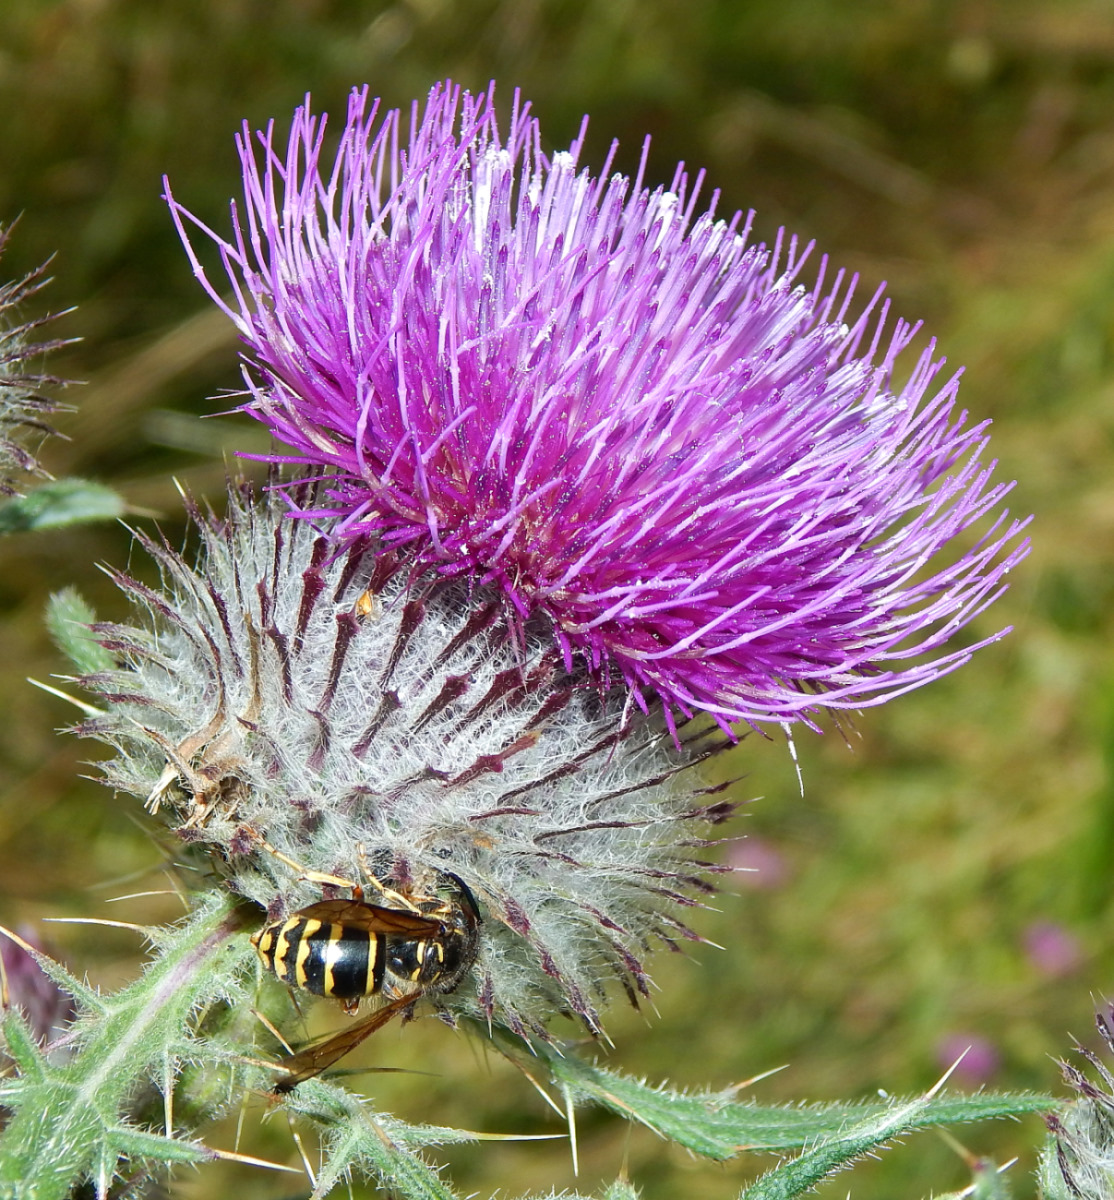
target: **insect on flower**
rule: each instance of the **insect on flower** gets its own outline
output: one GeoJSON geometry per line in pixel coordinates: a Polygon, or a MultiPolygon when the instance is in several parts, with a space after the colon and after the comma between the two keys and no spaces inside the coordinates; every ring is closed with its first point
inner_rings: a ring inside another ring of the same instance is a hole
{"type": "Polygon", "coordinates": [[[325,899],[264,927],[251,940],[265,968],[290,986],[341,1001],[346,1012],[354,1016],[363,997],[388,994],[390,1001],[353,1026],[288,1058],[282,1065],[286,1073],[273,1089],[280,1095],[293,1089],[297,1084],[324,1071],[393,1018],[414,1005],[424,994],[453,992],[470,969],[477,955],[480,917],[476,901],[463,881],[453,874],[441,874],[434,889],[444,896],[407,895],[385,887],[368,872],[368,877],[392,907],[366,903],[362,887],[352,884],[352,899],[325,899]]]}

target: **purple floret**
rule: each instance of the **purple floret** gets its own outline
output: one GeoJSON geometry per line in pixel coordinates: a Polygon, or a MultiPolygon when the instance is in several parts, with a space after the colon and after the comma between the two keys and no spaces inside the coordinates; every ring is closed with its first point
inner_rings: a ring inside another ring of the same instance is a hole
{"type": "Polygon", "coordinates": [[[955,409],[958,375],[943,379],[932,342],[920,353],[905,384],[894,382],[895,361],[919,330],[899,320],[884,335],[887,307],[877,295],[859,317],[847,316],[856,279],[820,277],[810,288],[796,282],[810,247],[747,245],[748,219],[717,220],[679,165],[669,190],[644,188],[645,151],[637,179],[578,168],[584,130],[567,152],[543,154],[538,124],[517,97],[504,137],[494,116],[493,91],[473,97],[448,84],[435,86],[404,144],[398,111],[380,117],[366,90],[354,92],[336,161],[323,162],[325,120],[298,109],[284,157],[271,124],[255,145],[246,126],[240,143],[246,202],[226,242],[167,195],[200,282],[235,322],[247,347],[248,411],[296,453],[275,459],[330,470],[326,516],[340,539],[372,533],[425,569],[497,584],[518,620],[545,613],[570,665],[578,655],[601,680],[622,677],[642,707],[656,694],[669,712],[707,711],[721,723],[810,720],[818,709],[872,706],[951,670],[1000,633],[956,650],[944,643],[1003,592],[1005,574],[1028,550],[1000,501],[1009,489],[983,459],[987,429],[955,409]],[[188,243],[185,220],[216,240],[235,293],[231,306],[218,295],[188,243]]]}

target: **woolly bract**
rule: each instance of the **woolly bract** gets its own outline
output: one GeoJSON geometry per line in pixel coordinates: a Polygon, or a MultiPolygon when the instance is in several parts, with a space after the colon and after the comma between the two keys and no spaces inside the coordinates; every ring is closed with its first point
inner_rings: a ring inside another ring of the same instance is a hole
{"type": "Polygon", "coordinates": [[[855,280],[798,284],[805,252],[747,244],[748,222],[717,220],[679,166],[669,190],[644,188],[645,154],[637,179],[579,168],[583,131],[567,151],[546,155],[537,123],[517,97],[504,134],[495,117],[492,93],[472,97],[447,84],[436,86],[404,137],[398,112],[380,117],[366,90],[354,92],[335,160],[325,161],[325,120],[299,108],[284,151],[270,125],[255,144],[246,126],[240,144],[246,200],[226,241],[167,195],[198,277],[241,331],[250,397],[245,406],[305,463],[334,470],[318,515],[333,516],[338,539],[372,532],[419,564],[496,587],[519,620],[545,613],[569,667],[579,652],[602,680],[621,675],[644,707],[656,693],[669,713],[706,710],[722,723],[807,720],[820,708],[862,708],[924,683],[968,660],[975,646],[946,650],[945,642],[1001,593],[1006,572],[1025,552],[984,455],[985,425],[968,426],[930,343],[898,386],[895,363],[917,330],[900,321],[885,335],[886,307],[873,301],[856,320],[848,317],[855,280]],[[214,237],[235,293],[229,307],[188,243],[187,220],[214,237]]]}
{"type": "Polygon", "coordinates": [[[575,1011],[594,1030],[608,980],[620,979],[633,998],[648,989],[642,959],[652,943],[692,936],[681,921],[681,909],[710,888],[694,872],[715,867],[693,860],[704,829],[732,811],[685,769],[726,743],[694,734],[679,754],[659,722],[623,723],[621,696],[602,694],[585,674],[569,675],[543,621],[513,631],[504,623],[495,590],[470,591],[459,581],[414,576],[373,540],[355,539],[340,556],[310,523],[284,521],[284,504],[234,492],[223,520],[190,509],[201,543],[195,566],[166,544],[137,535],[162,570],[163,585],[155,590],[122,573],[115,578],[143,616],[136,624],[95,624],[94,633],[120,667],[82,679],[106,710],[80,727],[119,751],[104,767],[107,782],[164,809],[182,839],[205,847],[233,890],[261,904],[273,920],[322,897],[320,885],[302,879],[297,866],[354,881],[362,879],[361,850],[375,873],[394,887],[426,894],[445,873],[457,876],[475,894],[483,913],[479,959],[465,988],[442,1002],[538,1035],[554,1009],[575,1011]]]}
{"type": "MultiPolygon", "coordinates": [[[[19,310],[47,281],[44,266],[17,280],[0,285],[0,495],[10,495],[18,490],[24,476],[45,474],[27,443],[32,439],[41,439],[53,431],[43,421],[44,416],[60,408],[56,402],[40,394],[39,388],[63,383],[53,376],[28,369],[28,365],[64,343],[59,341],[35,342],[32,336],[50,317],[27,320],[19,318],[19,310]]],[[[0,229],[0,251],[2,255],[10,233],[9,229],[0,229]]]]}

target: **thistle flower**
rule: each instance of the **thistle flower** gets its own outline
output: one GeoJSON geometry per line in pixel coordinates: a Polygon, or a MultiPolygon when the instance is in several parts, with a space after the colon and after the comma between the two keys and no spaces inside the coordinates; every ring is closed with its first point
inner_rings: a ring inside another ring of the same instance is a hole
{"type": "MultiPolygon", "coordinates": [[[[594,1030],[606,982],[618,977],[633,999],[649,987],[642,960],[650,945],[690,936],[678,913],[709,887],[695,873],[711,866],[692,860],[701,826],[724,819],[732,810],[685,771],[727,741],[694,735],[677,750],[659,721],[623,722],[623,698],[588,685],[585,675],[568,674],[545,619],[531,618],[512,637],[495,587],[413,573],[406,557],[367,537],[352,538],[341,555],[309,522],[290,522],[275,490],[264,503],[247,490],[231,493],[226,519],[189,509],[201,542],[196,567],[164,543],[136,535],[161,568],[164,586],[156,591],[121,573],[116,581],[145,615],[142,624],[92,627],[121,666],[83,677],[85,686],[102,694],[105,710],[80,728],[119,751],[105,769],[108,783],[166,809],[183,840],[209,848],[231,888],[279,917],[322,897],[298,868],[358,881],[362,854],[381,879],[428,895],[431,880],[449,871],[477,896],[484,914],[479,959],[467,985],[443,1003],[539,1036],[554,1009],[573,1010],[594,1030]]],[[[293,497],[312,509],[320,497],[303,483],[293,497]]]]}
{"type": "MultiPolygon", "coordinates": [[[[50,317],[21,322],[12,320],[13,312],[45,284],[44,266],[16,281],[0,285],[0,496],[16,493],[20,475],[44,473],[35,456],[24,444],[28,435],[44,435],[53,431],[43,422],[43,416],[58,409],[59,405],[37,393],[45,386],[58,385],[61,381],[49,375],[26,370],[26,364],[63,343],[56,341],[35,344],[29,337],[50,317]]],[[[0,255],[4,250],[10,230],[0,228],[0,255]]]]}
{"type": "Polygon", "coordinates": [[[546,616],[569,671],[581,660],[605,683],[620,676],[643,709],[657,694],[669,720],[704,709],[721,723],[814,720],[818,709],[872,706],[956,667],[999,633],[951,651],[944,643],[1001,594],[1005,573],[1027,552],[984,455],[987,429],[956,410],[957,375],[944,380],[931,342],[899,385],[896,360],[919,330],[899,320],[886,335],[887,307],[877,296],[852,320],[853,277],[798,283],[810,247],[748,245],[749,219],[716,220],[716,197],[700,212],[701,174],[691,183],[680,165],[668,190],[644,188],[646,153],[635,180],[579,168],[584,130],[567,151],[546,155],[537,123],[517,97],[504,137],[493,112],[493,92],[473,97],[448,84],[434,87],[404,146],[400,117],[354,91],[335,161],[325,162],[325,120],[299,108],[284,152],[269,125],[255,150],[246,126],[240,144],[246,202],[227,241],[166,195],[200,281],[236,324],[246,346],[247,409],[295,452],[274,457],[326,471],[327,486],[313,511],[342,540],[373,534],[416,566],[494,590],[519,622],[546,616]],[[228,306],[189,245],[187,221],[215,240],[236,296],[228,306]]]}

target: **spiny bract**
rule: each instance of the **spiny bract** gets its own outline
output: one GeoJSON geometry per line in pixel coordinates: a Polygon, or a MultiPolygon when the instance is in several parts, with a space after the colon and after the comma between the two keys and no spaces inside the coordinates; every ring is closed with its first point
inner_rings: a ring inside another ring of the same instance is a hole
{"type": "MultiPolygon", "coordinates": [[[[50,375],[27,369],[27,365],[63,343],[58,341],[34,342],[31,335],[51,317],[23,320],[16,317],[17,310],[46,283],[45,268],[40,268],[17,280],[0,285],[0,495],[10,495],[18,491],[24,476],[45,474],[27,442],[32,438],[40,439],[53,431],[44,423],[43,416],[60,409],[56,402],[40,394],[40,388],[60,385],[62,381],[50,375]]],[[[0,228],[0,255],[5,247],[11,230],[0,228]]]]}
{"type": "MultiPolygon", "coordinates": [[[[373,870],[396,887],[427,888],[440,871],[458,875],[478,898],[484,913],[480,959],[468,987],[443,1002],[539,1035],[553,1009],[572,1009],[593,1029],[607,980],[620,979],[632,998],[648,989],[641,958],[651,944],[691,936],[676,911],[709,887],[695,875],[710,864],[692,861],[702,828],[732,811],[684,772],[726,742],[694,734],[679,752],[659,721],[624,721],[621,697],[601,693],[585,672],[568,673],[543,619],[508,628],[495,590],[410,570],[406,561],[369,538],[352,540],[341,554],[308,522],[290,521],[274,491],[264,500],[233,491],[226,519],[191,512],[202,542],[195,567],[166,544],[138,535],[164,575],[160,591],[119,573],[116,580],[146,617],[139,625],[94,625],[98,640],[119,659],[120,668],[82,679],[103,696],[107,711],[80,727],[118,749],[105,768],[108,783],[167,809],[182,838],[208,846],[233,889],[279,916],[320,898],[322,891],[270,850],[313,871],[359,880],[361,845],[373,870]]],[[[311,503],[315,494],[304,486],[296,495],[311,503]]]]}

